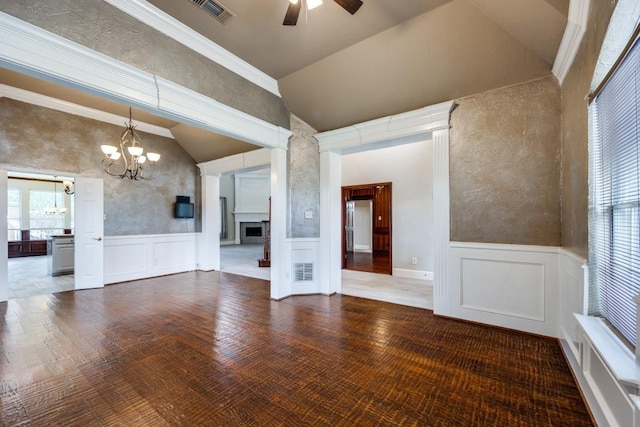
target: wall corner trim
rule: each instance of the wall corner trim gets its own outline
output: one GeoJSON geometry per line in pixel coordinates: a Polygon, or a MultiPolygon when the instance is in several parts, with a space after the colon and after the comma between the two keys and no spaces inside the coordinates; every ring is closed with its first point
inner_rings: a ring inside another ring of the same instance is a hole
{"type": "Polygon", "coordinates": [[[277,96],[281,97],[276,80],[190,28],[144,0],[104,0],[108,3],[141,22],[149,26],[218,64],[241,76],[251,82],[277,96]]]}
{"type": "Polygon", "coordinates": [[[571,0],[570,3],[567,25],[553,65],[552,71],[561,86],[571,66],[580,47],[587,24],[590,5],[590,0],[571,0]]]}

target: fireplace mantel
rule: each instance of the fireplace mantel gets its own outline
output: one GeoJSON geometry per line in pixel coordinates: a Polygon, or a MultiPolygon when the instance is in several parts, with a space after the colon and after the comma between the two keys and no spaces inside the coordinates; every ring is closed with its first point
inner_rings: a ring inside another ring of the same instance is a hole
{"type": "Polygon", "coordinates": [[[241,244],[241,223],[260,223],[269,219],[269,214],[270,178],[268,173],[260,172],[252,172],[248,173],[240,173],[234,175],[235,181],[235,207],[234,211],[235,235],[235,244],[241,244]]]}
{"type": "Polygon", "coordinates": [[[239,212],[235,211],[234,213],[235,235],[234,233],[235,238],[234,243],[239,245],[241,242],[241,223],[260,223],[269,220],[269,212],[239,212]]]}

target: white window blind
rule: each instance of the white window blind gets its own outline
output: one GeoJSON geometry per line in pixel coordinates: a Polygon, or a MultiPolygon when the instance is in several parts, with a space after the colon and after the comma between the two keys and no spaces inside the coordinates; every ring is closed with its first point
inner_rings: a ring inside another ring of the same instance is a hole
{"type": "Polygon", "coordinates": [[[590,209],[589,230],[590,252],[589,256],[590,270],[590,313],[604,316],[632,345],[636,346],[636,305],[633,298],[640,294],[640,154],[639,149],[640,131],[640,45],[637,41],[591,105],[589,113],[590,123],[589,151],[590,165],[590,209]]]}

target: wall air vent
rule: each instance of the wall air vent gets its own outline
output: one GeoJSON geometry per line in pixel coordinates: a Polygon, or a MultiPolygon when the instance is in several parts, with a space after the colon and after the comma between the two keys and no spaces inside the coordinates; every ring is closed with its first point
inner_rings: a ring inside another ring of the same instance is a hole
{"type": "Polygon", "coordinates": [[[224,24],[231,18],[236,15],[224,6],[218,2],[211,0],[187,0],[191,3],[196,6],[209,15],[221,23],[224,24]]]}
{"type": "Polygon", "coordinates": [[[294,263],[294,282],[308,282],[313,281],[313,263],[294,263]]]}

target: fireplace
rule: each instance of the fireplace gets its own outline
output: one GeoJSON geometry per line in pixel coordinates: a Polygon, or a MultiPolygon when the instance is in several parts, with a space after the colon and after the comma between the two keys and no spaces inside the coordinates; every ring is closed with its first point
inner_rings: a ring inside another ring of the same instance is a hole
{"type": "Polygon", "coordinates": [[[262,244],[264,240],[263,238],[262,223],[260,222],[240,222],[240,244],[262,244]]]}

